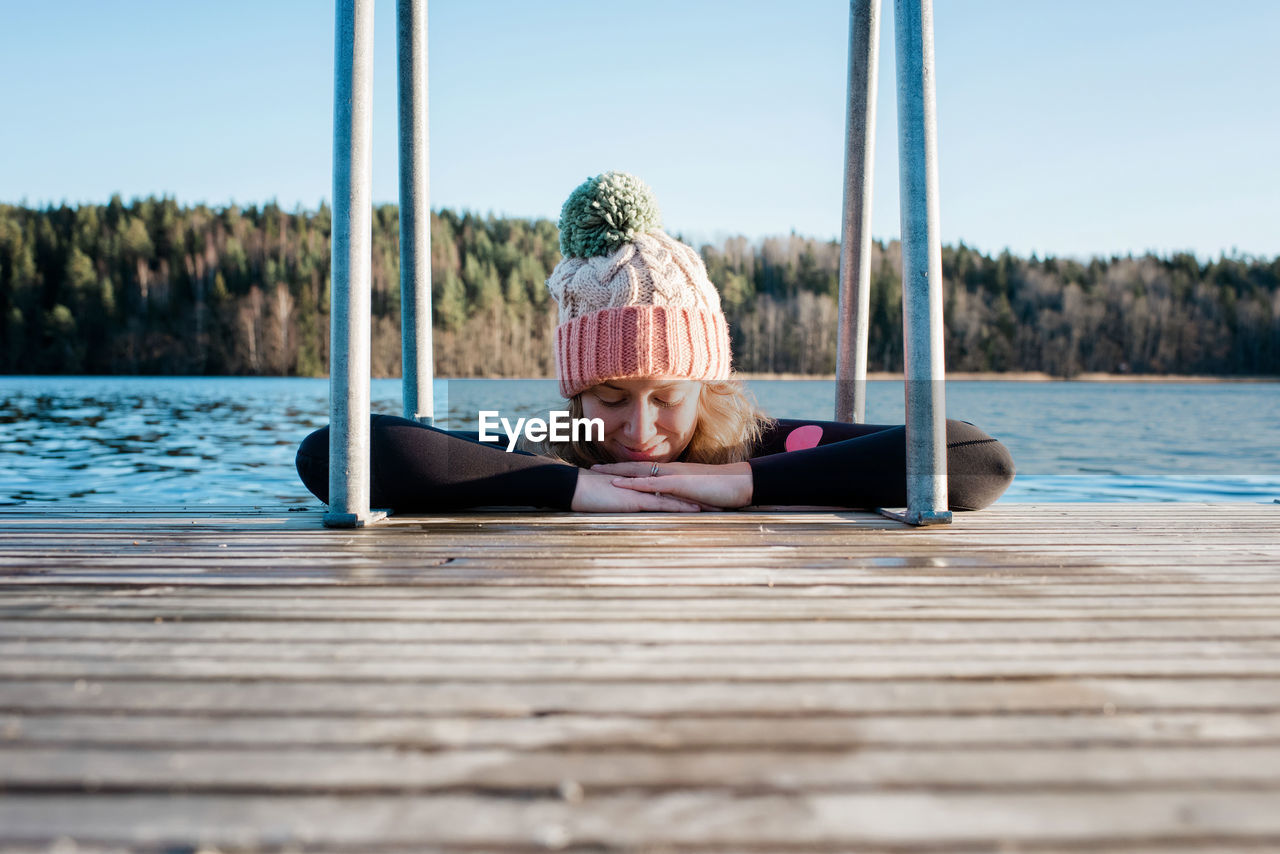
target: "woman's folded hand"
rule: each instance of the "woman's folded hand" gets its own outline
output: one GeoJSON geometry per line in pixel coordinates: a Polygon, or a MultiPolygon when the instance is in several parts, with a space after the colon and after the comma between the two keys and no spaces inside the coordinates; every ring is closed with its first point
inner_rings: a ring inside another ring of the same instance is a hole
{"type": "Polygon", "coordinates": [[[750,465],[746,462],[718,465],[674,462],[657,464],[658,474],[653,474],[654,463],[640,461],[592,465],[591,472],[612,476],[611,484],[617,488],[666,497],[672,496],[694,502],[706,509],[732,509],[750,505],[753,492],[753,479],[750,465]]]}
{"type": "Polygon", "coordinates": [[[615,484],[616,478],[612,475],[581,469],[578,474],[576,486],[571,505],[573,512],[698,512],[701,508],[699,504],[668,494],[659,495],[620,487],[615,484]]]}

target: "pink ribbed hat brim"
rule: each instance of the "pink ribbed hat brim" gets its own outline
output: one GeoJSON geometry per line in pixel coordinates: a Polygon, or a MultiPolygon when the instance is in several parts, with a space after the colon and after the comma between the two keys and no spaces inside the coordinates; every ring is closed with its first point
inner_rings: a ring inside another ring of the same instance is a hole
{"type": "Polygon", "coordinates": [[[731,360],[728,328],[722,313],[706,309],[658,305],[637,305],[605,309],[564,322],[557,327],[554,347],[561,395],[569,398],[605,380],[653,377],[672,377],[695,380],[728,380],[731,360]]]}

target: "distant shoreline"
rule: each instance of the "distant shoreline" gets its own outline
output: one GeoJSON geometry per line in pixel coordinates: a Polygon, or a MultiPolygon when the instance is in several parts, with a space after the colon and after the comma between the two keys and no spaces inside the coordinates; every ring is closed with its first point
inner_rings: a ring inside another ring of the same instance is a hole
{"type": "MultiPolygon", "coordinates": [[[[1068,377],[1058,377],[1043,372],[1025,371],[1001,372],[968,372],[956,371],[945,373],[945,380],[950,381],[1074,382],[1119,383],[1280,383],[1280,376],[1270,376],[1150,374],[1131,374],[1092,372],[1083,373],[1068,377]]],[[[739,373],[739,377],[750,380],[760,379],[799,380],[836,380],[835,374],[751,373],[739,373]]],[[[868,372],[868,381],[902,381],[902,373],[882,372],[868,372]]]]}

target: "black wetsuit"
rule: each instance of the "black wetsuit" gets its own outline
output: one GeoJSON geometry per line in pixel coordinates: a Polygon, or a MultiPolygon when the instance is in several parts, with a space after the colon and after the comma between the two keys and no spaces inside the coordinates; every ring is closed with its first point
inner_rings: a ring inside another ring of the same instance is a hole
{"type": "MultiPolygon", "coordinates": [[[[570,509],[580,469],[548,458],[479,442],[475,433],[447,432],[395,416],[374,415],[371,424],[371,506],[405,512],[455,510],[480,506],[530,506],[570,509]]],[[[905,427],[780,419],[767,430],[749,460],[753,476],[753,505],[813,505],[857,508],[898,507],[906,505],[905,427]],[[804,426],[808,447],[787,451],[787,436],[804,426]]],[[[1015,474],[1012,459],[1004,446],[968,422],[947,421],[948,499],[953,510],[976,510],[991,504],[1006,489],[1015,474]]],[[[304,485],[322,501],[328,502],[328,430],[327,426],[310,434],[300,446],[295,463],[304,485]]]]}

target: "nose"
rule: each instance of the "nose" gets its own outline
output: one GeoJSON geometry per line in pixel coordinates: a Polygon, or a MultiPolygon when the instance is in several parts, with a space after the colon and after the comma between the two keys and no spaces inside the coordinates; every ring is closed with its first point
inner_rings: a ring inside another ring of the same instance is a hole
{"type": "Polygon", "coordinates": [[[655,408],[638,401],[630,413],[624,434],[629,444],[638,448],[649,444],[657,435],[656,423],[657,413],[655,408]]]}

